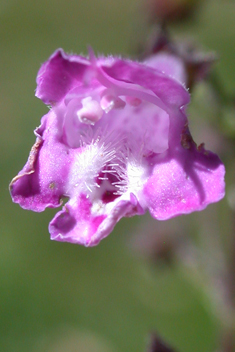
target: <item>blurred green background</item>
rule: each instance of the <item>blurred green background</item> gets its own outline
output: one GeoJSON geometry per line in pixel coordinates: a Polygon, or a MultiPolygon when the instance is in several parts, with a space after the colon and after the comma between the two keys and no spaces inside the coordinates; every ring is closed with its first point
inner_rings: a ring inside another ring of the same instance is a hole
{"type": "MultiPolygon", "coordinates": [[[[138,39],[147,29],[141,16],[143,12],[140,0],[85,0],[44,0],[33,2],[22,0],[0,0],[0,92],[1,120],[0,138],[1,160],[1,223],[0,268],[0,351],[7,352],[76,352],[96,351],[101,352],[144,352],[149,331],[156,331],[181,352],[213,352],[218,341],[220,324],[213,310],[213,306],[199,284],[195,284],[181,265],[166,266],[155,266],[133,250],[135,237],[146,236],[148,232],[162,230],[181,225],[180,231],[186,232],[190,238],[196,236],[202,221],[214,220],[221,212],[224,218],[213,225],[217,231],[230,231],[224,227],[228,217],[226,213],[227,206],[226,199],[218,205],[212,205],[204,212],[159,224],[150,220],[150,216],[121,220],[112,234],[97,247],[88,249],[75,245],[50,241],[47,226],[57,210],[50,209],[40,214],[25,211],[11,201],[7,185],[25,163],[34,140],[33,129],[40,124],[40,117],[49,110],[43,103],[34,97],[35,77],[40,66],[58,46],[69,52],[87,54],[87,44],[91,45],[96,53],[130,55],[138,43],[138,39]]],[[[235,90],[234,50],[235,32],[235,1],[205,1],[194,19],[183,24],[173,25],[171,29],[174,34],[190,34],[208,49],[217,52],[220,58],[215,69],[223,89],[231,95],[235,90]]],[[[198,103],[195,97],[191,110],[192,126],[204,126],[203,112],[197,113],[198,103]]],[[[215,106],[208,106],[209,113],[214,114],[215,106]]],[[[195,127],[196,139],[200,137],[195,127]]]]}

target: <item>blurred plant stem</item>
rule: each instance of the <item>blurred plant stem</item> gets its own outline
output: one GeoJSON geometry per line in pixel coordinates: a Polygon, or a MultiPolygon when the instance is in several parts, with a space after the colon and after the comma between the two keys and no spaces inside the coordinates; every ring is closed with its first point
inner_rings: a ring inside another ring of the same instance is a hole
{"type": "Polygon", "coordinates": [[[150,337],[149,345],[147,349],[147,352],[176,352],[174,348],[174,350],[159,337],[156,333],[152,333],[150,337]]]}
{"type": "MultiPolygon", "coordinates": [[[[228,305],[230,306],[231,312],[231,319],[230,326],[227,327],[227,331],[224,332],[224,337],[222,343],[223,347],[222,351],[225,352],[234,352],[235,350],[235,211],[232,211],[233,226],[232,230],[233,232],[232,234],[231,249],[228,268],[228,280],[227,284],[228,298],[228,305]]],[[[235,146],[234,144],[234,149],[232,150],[235,150],[235,146]]]]}
{"type": "MultiPolygon", "coordinates": [[[[227,309],[227,320],[225,321],[224,328],[222,332],[221,351],[224,352],[235,352],[235,205],[234,200],[229,187],[227,194],[227,199],[230,206],[230,215],[231,223],[230,230],[229,249],[225,259],[226,259],[226,270],[224,282],[225,288],[224,305],[227,309]]],[[[234,169],[233,167],[235,159],[235,130],[233,125],[235,121],[235,96],[228,95],[217,74],[213,73],[210,78],[213,87],[219,100],[219,103],[221,107],[221,117],[217,127],[217,128],[221,130],[229,146],[229,153],[224,157],[227,157],[227,173],[231,173],[232,181],[234,185],[234,169]],[[224,110],[228,110],[230,113],[229,120],[224,113],[223,115],[224,110]]]]}

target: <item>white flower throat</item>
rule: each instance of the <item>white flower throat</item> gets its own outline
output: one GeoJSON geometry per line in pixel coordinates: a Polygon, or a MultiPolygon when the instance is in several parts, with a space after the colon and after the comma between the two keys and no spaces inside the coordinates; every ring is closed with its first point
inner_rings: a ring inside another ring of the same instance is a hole
{"type": "Polygon", "coordinates": [[[135,158],[130,150],[127,151],[124,141],[116,138],[110,141],[107,135],[102,137],[98,136],[96,139],[92,139],[90,143],[84,142],[75,155],[73,165],[70,171],[69,184],[73,188],[69,190],[73,192],[76,188],[79,193],[85,193],[92,201],[96,198],[102,198],[106,201],[112,200],[126,192],[138,193],[138,190],[142,188],[146,172],[146,168],[144,165],[142,158],[135,158]]]}

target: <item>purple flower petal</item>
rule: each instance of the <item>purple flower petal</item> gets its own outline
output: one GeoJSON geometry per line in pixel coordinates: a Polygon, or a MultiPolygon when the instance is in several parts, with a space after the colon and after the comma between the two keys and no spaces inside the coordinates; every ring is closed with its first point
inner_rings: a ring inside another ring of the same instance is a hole
{"type": "Polygon", "coordinates": [[[184,84],[185,84],[187,80],[185,68],[183,62],[179,57],[172,55],[168,53],[158,53],[160,54],[150,56],[149,58],[144,61],[146,65],[155,69],[162,72],[172,78],[184,84]]]}
{"type": "Polygon", "coordinates": [[[225,172],[224,167],[218,157],[214,154],[207,151],[202,146],[201,150],[194,148],[181,150],[180,154],[170,155],[165,158],[164,162],[156,163],[152,174],[149,178],[144,187],[144,195],[147,201],[147,205],[152,216],[159,220],[165,220],[178,215],[190,213],[197,210],[202,210],[209,204],[218,201],[224,197],[224,176],[225,172]]]}
{"type": "Polygon", "coordinates": [[[158,97],[160,98],[163,103],[170,107],[173,106],[180,107],[189,103],[189,95],[184,86],[180,84],[172,78],[162,72],[145,65],[136,62],[126,61],[119,59],[115,59],[112,65],[108,66],[103,65],[102,68],[109,76],[118,81],[128,82],[133,83],[150,90],[158,97]]]}
{"type": "Polygon", "coordinates": [[[62,211],[58,212],[49,225],[49,231],[51,235],[51,239],[63,242],[69,242],[86,246],[95,246],[104,238],[108,236],[118,221],[124,216],[130,216],[138,214],[143,214],[143,209],[137,205],[137,201],[134,195],[131,195],[130,200],[118,200],[113,204],[105,205],[98,202],[96,204],[92,204],[88,198],[82,193],[77,199],[72,199],[64,206],[62,211]]]}
{"type": "Polygon", "coordinates": [[[58,102],[62,100],[67,92],[77,85],[83,78],[89,64],[89,61],[82,57],[74,55],[66,55],[62,49],[58,49],[49,59],[49,60],[42,65],[38,73],[37,78],[37,87],[35,95],[39,98],[46,104],[53,105],[58,102]]]}
{"type": "Polygon", "coordinates": [[[48,114],[43,117],[41,126],[35,131],[37,135],[36,143],[33,146],[26,164],[22,171],[13,179],[10,185],[11,194],[14,202],[18,203],[25,209],[42,212],[46,207],[57,207],[61,205],[61,197],[66,196],[65,191],[66,180],[68,176],[70,161],[70,152],[66,145],[60,142],[61,137],[58,132],[57,120],[52,110],[48,114]]]}

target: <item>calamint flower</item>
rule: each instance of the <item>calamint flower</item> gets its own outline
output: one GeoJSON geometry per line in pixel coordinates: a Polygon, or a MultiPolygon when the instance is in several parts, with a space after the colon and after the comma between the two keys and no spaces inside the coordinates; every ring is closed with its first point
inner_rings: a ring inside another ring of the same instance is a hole
{"type": "Polygon", "coordinates": [[[42,118],[40,127],[35,130],[36,141],[32,148],[27,162],[21,172],[11,181],[10,188],[13,201],[20,204],[22,208],[40,212],[47,207],[60,207],[66,198],[68,201],[49,224],[49,230],[52,240],[65,241],[90,246],[96,245],[112,231],[116,223],[123,217],[143,214],[147,209],[154,218],[161,220],[203,209],[210,203],[219,201],[224,195],[224,166],[216,155],[206,150],[203,144],[197,147],[189,132],[185,106],[189,103],[189,95],[183,84],[186,80],[183,64],[173,55],[161,54],[150,57],[147,61],[140,63],[113,57],[104,57],[96,58],[91,51],[89,58],[73,55],[67,55],[60,48],[42,66],[38,73],[36,95],[46,104],[51,106],[49,112],[42,118]]]}

